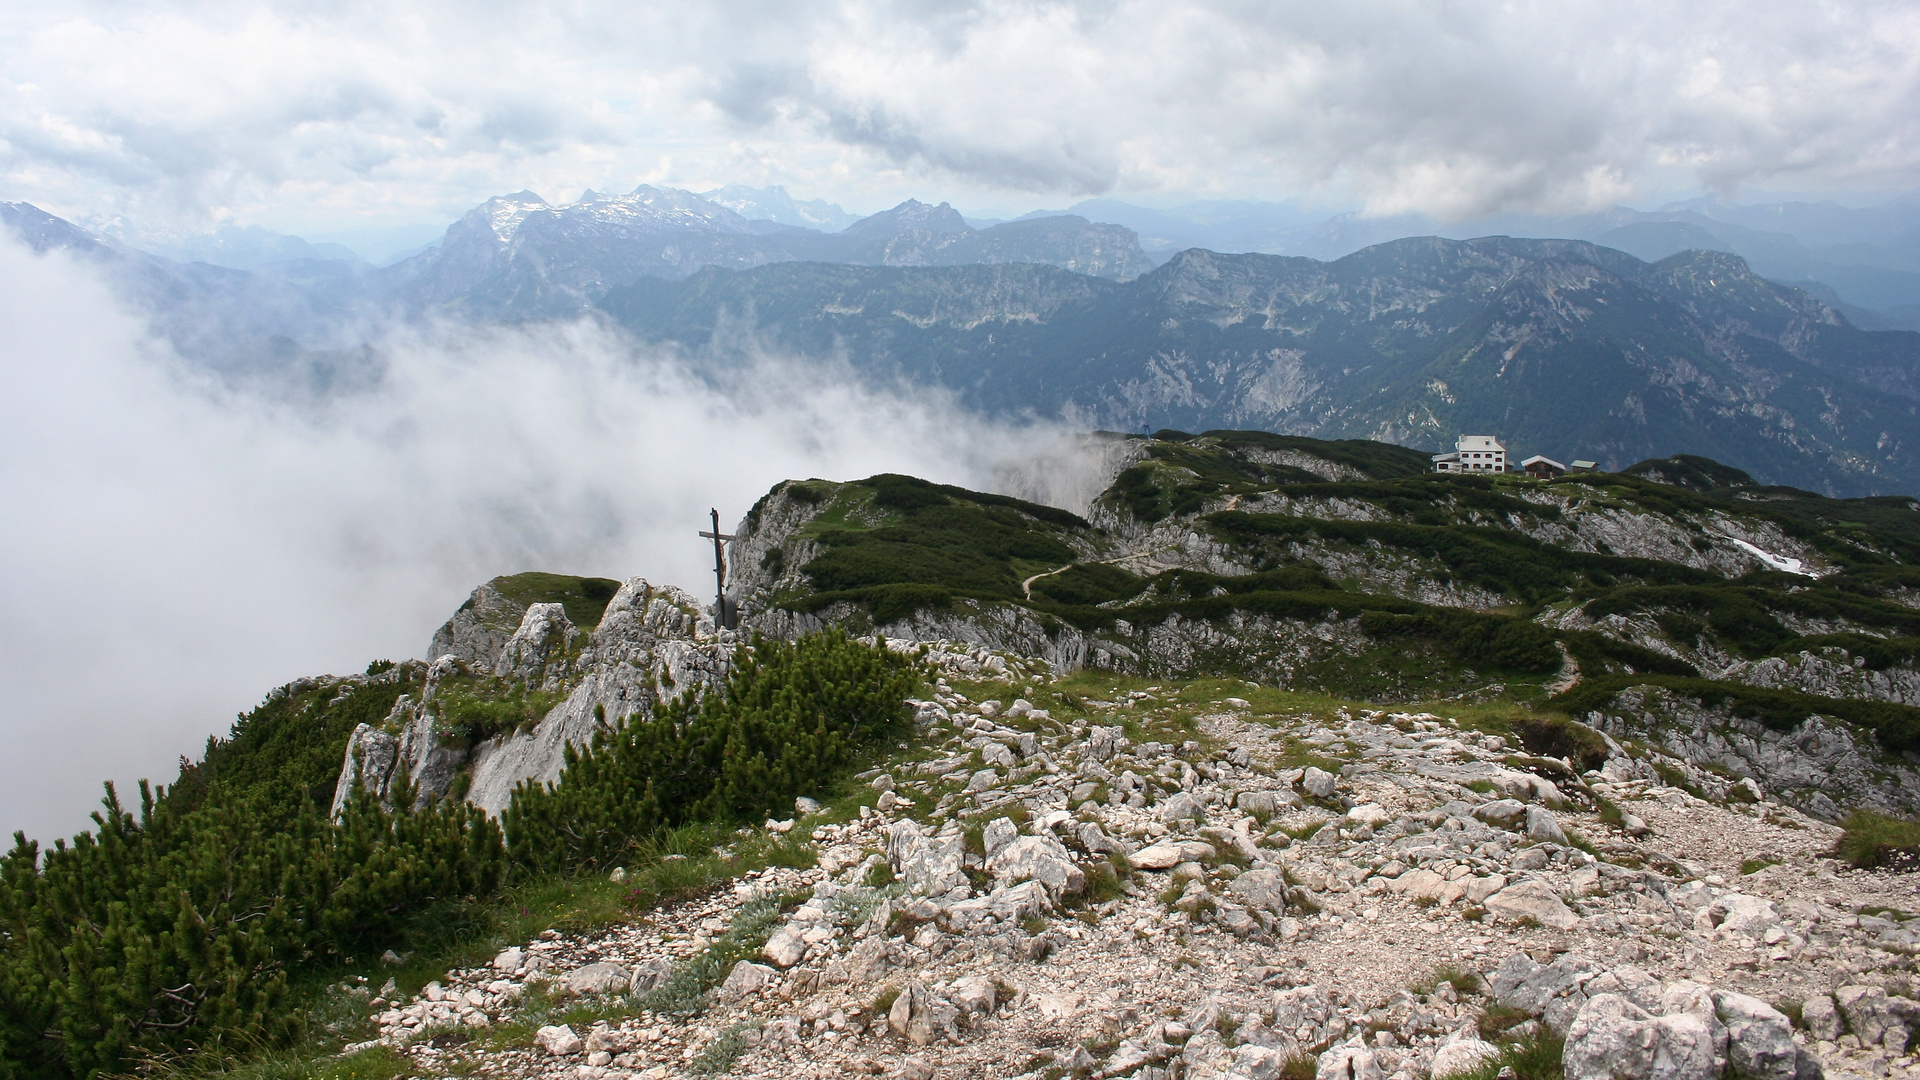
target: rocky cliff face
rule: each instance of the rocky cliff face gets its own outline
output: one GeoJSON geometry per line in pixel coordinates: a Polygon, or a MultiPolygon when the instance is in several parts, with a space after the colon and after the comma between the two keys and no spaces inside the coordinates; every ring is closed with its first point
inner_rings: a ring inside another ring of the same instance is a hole
{"type": "Polygon", "coordinates": [[[527,607],[511,600],[489,583],[476,588],[468,599],[434,635],[427,654],[432,660],[448,655],[476,670],[491,671],[507,642],[519,629],[527,607]]]}
{"type": "Polygon", "coordinates": [[[420,701],[403,696],[382,726],[360,725],[348,742],[333,804],[336,813],[358,787],[385,801],[403,767],[423,800],[455,794],[496,815],[509,804],[514,788],[522,782],[549,783],[559,778],[566,747],[585,748],[596,734],[645,717],[661,702],[684,693],[698,693],[724,678],[734,646],[733,634],[716,628],[691,595],[635,577],[622,584],[590,634],[581,635],[560,603],[532,603],[521,610],[514,631],[502,636],[503,619],[518,606],[492,586],[483,586],[432,639],[433,658],[420,701]],[[455,734],[463,723],[460,710],[493,701],[533,700],[557,703],[509,729],[477,740],[455,734]]]}

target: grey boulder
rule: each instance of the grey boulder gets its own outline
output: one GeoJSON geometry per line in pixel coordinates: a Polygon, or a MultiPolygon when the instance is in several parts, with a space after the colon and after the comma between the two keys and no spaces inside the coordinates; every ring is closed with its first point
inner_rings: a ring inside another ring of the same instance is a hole
{"type": "Polygon", "coordinates": [[[1565,1080],[1718,1080],[1714,1033],[1704,1018],[1692,1013],[1655,1017],[1618,994],[1598,994],[1587,1001],[1568,1029],[1562,1062],[1565,1080]]]}
{"type": "Polygon", "coordinates": [[[1515,799],[1507,798],[1484,803],[1472,810],[1472,816],[1487,823],[1503,828],[1512,828],[1527,817],[1527,805],[1515,799]]]}
{"type": "Polygon", "coordinates": [[[1435,1053],[1429,1072],[1433,1080],[1441,1080],[1473,1073],[1500,1056],[1499,1050],[1492,1044],[1471,1035],[1469,1029],[1463,1029],[1445,1042],[1435,1053]]]}
{"type": "Polygon", "coordinates": [[[1304,770],[1300,783],[1303,790],[1314,797],[1324,799],[1332,797],[1335,790],[1335,776],[1316,767],[1309,766],[1304,770]]]}
{"type": "Polygon", "coordinates": [[[1526,833],[1529,838],[1545,843],[1551,843],[1563,846],[1568,846],[1568,838],[1551,810],[1537,806],[1531,806],[1526,809],[1526,833]]]}
{"type": "Polygon", "coordinates": [[[1578,926],[1580,920],[1564,903],[1552,888],[1539,879],[1527,879],[1509,885],[1487,898],[1485,905],[1488,911],[1509,921],[1518,922],[1531,919],[1548,929],[1570,930],[1578,926]]]}
{"type": "Polygon", "coordinates": [[[1762,1000],[1738,993],[1716,990],[1711,993],[1717,1017],[1726,1029],[1728,1038],[1727,1057],[1732,1075],[1760,1080],[1795,1080],[1800,1071],[1800,1049],[1793,1041],[1791,1023],[1787,1017],[1762,1000]]]}
{"type": "Polygon", "coordinates": [[[631,988],[633,979],[632,970],[606,961],[583,966],[569,973],[566,979],[567,990],[574,995],[598,995],[617,992],[625,992],[631,988]]]}
{"type": "Polygon", "coordinates": [[[1817,1040],[1836,1041],[1845,1033],[1844,1022],[1831,996],[1824,994],[1815,994],[1802,1003],[1802,1018],[1810,1035],[1817,1040]]]}
{"type": "Polygon", "coordinates": [[[1008,843],[986,861],[986,869],[1001,885],[1033,880],[1040,883],[1056,896],[1078,893],[1084,889],[1086,883],[1085,874],[1073,861],[1069,852],[1057,839],[1049,835],[1021,837],[1008,843]]]}

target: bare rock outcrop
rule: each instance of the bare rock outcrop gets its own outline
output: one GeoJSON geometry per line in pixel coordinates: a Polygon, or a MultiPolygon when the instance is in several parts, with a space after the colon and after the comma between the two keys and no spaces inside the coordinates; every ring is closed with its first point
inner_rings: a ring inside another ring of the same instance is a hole
{"type": "Polygon", "coordinates": [[[450,655],[476,670],[492,670],[502,651],[518,630],[526,607],[512,600],[488,583],[475,588],[468,599],[434,634],[427,653],[430,660],[450,655]]]}

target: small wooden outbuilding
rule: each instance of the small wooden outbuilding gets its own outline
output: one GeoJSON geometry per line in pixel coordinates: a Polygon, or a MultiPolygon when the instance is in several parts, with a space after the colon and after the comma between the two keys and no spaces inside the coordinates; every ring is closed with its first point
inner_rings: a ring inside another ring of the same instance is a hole
{"type": "Polygon", "coordinates": [[[1567,470],[1566,466],[1543,455],[1535,455],[1520,462],[1522,470],[1535,479],[1550,479],[1564,474],[1567,470]]]}

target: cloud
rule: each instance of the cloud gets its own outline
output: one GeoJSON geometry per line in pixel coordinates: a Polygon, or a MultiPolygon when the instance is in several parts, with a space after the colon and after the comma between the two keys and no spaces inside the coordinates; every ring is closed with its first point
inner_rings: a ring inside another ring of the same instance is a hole
{"type": "Polygon", "coordinates": [[[0,242],[0,440],[0,666],[0,823],[45,837],[82,827],[103,779],[169,778],[178,755],[193,754],[268,690],[301,675],[358,671],[374,658],[415,656],[471,587],[495,575],[534,569],[669,581],[706,593],[711,557],[695,535],[713,505],[730,524],[779,479],[905,471],[942,481],[985,487],[998,460],[1054,438],[1049,429],[982,424],[933,396],[867,391],[827,370],[766,357],[726,386],[713,386],[591,322],[517,329],[398,330],[380,339],[386,374],[375,386],[318,401],[270,383],[235,391],[179,360],[83,266],[0,242]]]}
{"type": "Polygon", "coordinates": [[[689,184],[774,182],[872,207],[929,190],[977,199],[1149,192],[1358,200],[1376,211],[1467,215],[1500,209],[1565,210],[1604,204],[1650,186],[1904,188],[1920,183],[1920,8],[1858,0],[1815,5],[1779,0],[1682,4],[1468,0],[1439,5],[1393,0],[981,0],[939,4],[873,0],[538,5],[344,2],[80,3],[16,7],[0,17],[0,188],[62,208],[154,216],[211,212],[286,224],[452,214],[502,190],[624,190],[643,178],[689,184]]]}

